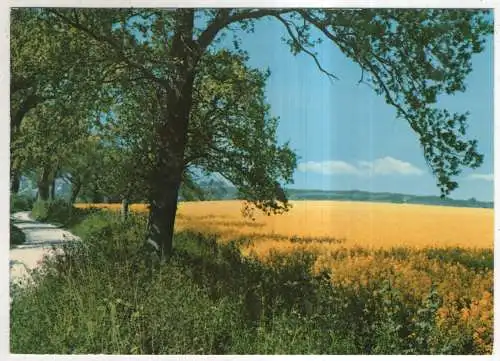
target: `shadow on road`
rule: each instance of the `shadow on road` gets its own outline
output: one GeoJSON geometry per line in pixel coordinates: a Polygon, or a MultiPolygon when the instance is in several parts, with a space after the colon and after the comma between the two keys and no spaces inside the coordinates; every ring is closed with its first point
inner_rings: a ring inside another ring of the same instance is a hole
{"type": "Polygon", "coordinates": [[[45,248],[49,249],[63,244],[67,244],[69,240],[44,240],[46,241],[32,242],[27,242],[23,244],[19,245],[15,248],[13,249],[21,250],[30,249],[45,248]]]}
{"type": "Polygon", "coordinates": [[[30,212],[19,212],[14,214],[10,217],[11,223],[16,229],[16,231],[20,231],[24,233],[24,243],[12,245],[10,251],[10,278],[11,282],[24,279],[29,270],[38,267],[43,258],[58,249],[62,251],[61,246],[76,241],[80,241],[80,239],[72,234],[68,231],[61,228],[57,225],[40,223],[30,218],[30,212]]]}
{"type": "Polygon", "coordinates": [[[31,230],[50,229],[59,229],[59,228],[53,225],[47,224],[41,224],[30,222],[32,223],[24,223],[18,224],[20,223],[14,223],[14,225],[18,228],[22,230],[31,230]]]}
{"type": "Polygon", "coordinates": [[[11,217],[10,220],[15,223],[18,224],[33,223],[38,224],[38,222],[32,220],[28,220],[20,219],[13,217],[11,217]]]}
{"type": "Polygon", "coordinates": [[[50,248],[72,241],[78,240],[78,238],[74,236],[69,232],[54,225],[40,223],[33,221],[20,221],[22,222],[15,221],[14,225],[25,234],[26,240],[24,243],[14,246],[12,250],[43,248],[50,248]]]}

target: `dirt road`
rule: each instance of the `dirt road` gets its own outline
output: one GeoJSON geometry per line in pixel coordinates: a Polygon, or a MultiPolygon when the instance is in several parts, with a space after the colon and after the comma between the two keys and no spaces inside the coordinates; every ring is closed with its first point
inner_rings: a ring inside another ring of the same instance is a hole
{"type": "Polygon", "coordinates": [[[10,250],[10,281],[22,279],[27,274],[27,270],[36,268],[45,255],[53,252],[52,246],[57,246],[69,241],[80,240],[75,235],[54,225],[37,222],[30,217],[30,212],[18,212],[11,215],[14,225],[24,232],[26,236],[26,242],[10,250]]]}

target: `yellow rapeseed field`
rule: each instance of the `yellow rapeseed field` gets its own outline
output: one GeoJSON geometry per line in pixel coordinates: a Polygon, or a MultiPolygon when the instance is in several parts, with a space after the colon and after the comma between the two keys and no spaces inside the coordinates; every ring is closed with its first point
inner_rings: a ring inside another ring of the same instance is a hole
{"type": "Polygon", "coordinates": [[[321,201],[294,201],[291,211],[283,215],[267,216],[256,212],[255,222],[241,216],[242,203],[238,201],[214,201],[212,202],[188,202],[180,204],[177,225],[182,228],[190,228],[218,233],[224,238],[231,238],[245,236],[266,241],[268,247],[283,243],[284,238],[296,236],[314,238],[333,238],[343,243],[336,243],[345,247],[360,246],[366,248],[386,248],[401,246],[421,248],[430,246],[445,247],[457,246],[475,248],[493,248],[493,231],[494,213],[492,209],[480,209],[417,205],[357,202],[321,201]]]}
{"type": "MultiPolygon", "coordinates": [[[[305,237],[325,242],[310,242],[310,247],[318,247],[325,249],[344,247],[361,247],[370,249],[389,248],[400,246],[416,248],[439,247],[493,248],[494,213],[492,209],[461,208],[453,207],[381,203],[324,201],[300,201],[292,202],[293,208],[286,214],[269,216],[255,212],[255,222],[241,215],[242,201],[211,201],[207,202],[180,202],[176,224],[177,229],[191,229],[202,232],[219,234],[221,238],[226,240],[244,237],[252,238],[262,252],[274,248],[293,247],[295,243],[288,240],[293,237],[305,237]],[[330,238],[330,242],[324,241],[330,238]]],[[[147,212],[147,206],[142,204],[132,204],[130,210],[137,212],[147,212]]],[[[118,210],[121,204],[95,204],[94,207],[118,210]]],[[[81,204],[77,207],[87,207],[91,205],[81,204]]]]}
{"type": "MultiPolygon", "coordinates": [[[[381,203],[325,201],[294,201],[291,211],[283,215],[268,216],[255,212],[255,222],[242,216],[242,201],[212,201],[207,202],[184,202],[179,205],[176,229],[218,234],[220,240],[251,239],[242,249],[244,254],[255,256],[265,262],[271,251],[288,252],[299,250],[308,250],[318,255],[315,267],[317,271],[324,269],[331,271],[333,282],[357,289],[366,288],[381,280],[389,280],[403,295],[408,302],[423,302],[433,283],[444,301],[436,315],[437,322],[445,330],[459,334],[468,330],[473,332],[475,346],[485,353],[491,353],[493,340],[493,270],[470,268],[449,256],[447,260],[428,256],[429,250],[440,249],[453,255],[453,247],[465,248],[468,257],[480,261],[484,256],[484,251],[492,251],[494,243],[494,213],[492,209],[484,209],[381,203]]],[[[131,205],[131,211],[146,212],[146,205],[131,205]]],[[[96,205],[118,211],[120,204],[96,205]]]]}

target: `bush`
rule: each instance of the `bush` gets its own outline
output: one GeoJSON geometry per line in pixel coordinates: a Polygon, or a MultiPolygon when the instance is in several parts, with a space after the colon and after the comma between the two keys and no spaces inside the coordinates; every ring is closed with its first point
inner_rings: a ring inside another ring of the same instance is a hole
{"type": "Polygon", "coordinates": [[[43,222],[48,220],[49,212],[49,201],[42,201],[38,200],[33,204],[32,211],[32,217],[37,220],[43,222]]]}
{"type": "Polygon", "coordinates": [[[61,199],[45,201],[37,200],[34,204],[32,210],[32,216],[37,220],[43,222],[52,222],[65,227],[73,227],[79,224],[90,215],[98,211],[97,209],[93,208],[80,209],[75,207],[70,203],[61,199]]]}
{"type": "Polygon", "coordinates": [[[26,195],[11,194],[10,197],[10,212],[12,213],[22,211],[29,211],[32,209],[33,205],[33,198],[26,195]]]}
{"type": "MultiPolygon", "coordinates": [[[[146,216],[138,215],[129,216],[126,222],[122,222],[121,217],[119,213],[105,210],[94,209],[83,214],[87,214],[80,223],[76,224],[73,228],[74,233],[83,239],[101,237],[103,236],[103,232],[117,232],[120,234],[125,234],[127,238],[133,239],[135,245],[140,237],[143,241],[143,233],[146,228],[146,216]],[[128,232],[132,232],[132,234],[128,236],[128,232]],[[141,236],[136,232],[142,232],[141,236]],[[123,227],[125,223],[127,227],[123,227]]],[[[79,211],[87,211],[88,209],[76,209],[79,211]]]]}
{"type": "Polygon", "coordinates": [[[35,219],[43,222],[46,221],[51,221],[65,224],[71,217],[73,209],[72,205],[66,201],[62,200],[56,200],[44,201],[38,200],[34,203],[32,211],[32,215],[35,219]]]}
{"type": "Polygon", "coordinates": [[[11,248],[17,245],[23,244],[25,241],[25,234],[18,228],[14,225],[13,224],[11,220],[10,225],[10,246],[11,248]]]}

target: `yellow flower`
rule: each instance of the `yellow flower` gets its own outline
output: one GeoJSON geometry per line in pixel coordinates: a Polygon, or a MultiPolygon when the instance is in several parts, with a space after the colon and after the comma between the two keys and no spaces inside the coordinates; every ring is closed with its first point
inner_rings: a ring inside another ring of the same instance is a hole
{"type": "Polygon", "coordinates": [[[470,310],[466,308],[464,308],[463,310],[462,308],[461,314],[461,318],[463,321],[467,321],[469,319],[470,315],[470,310]]]}

